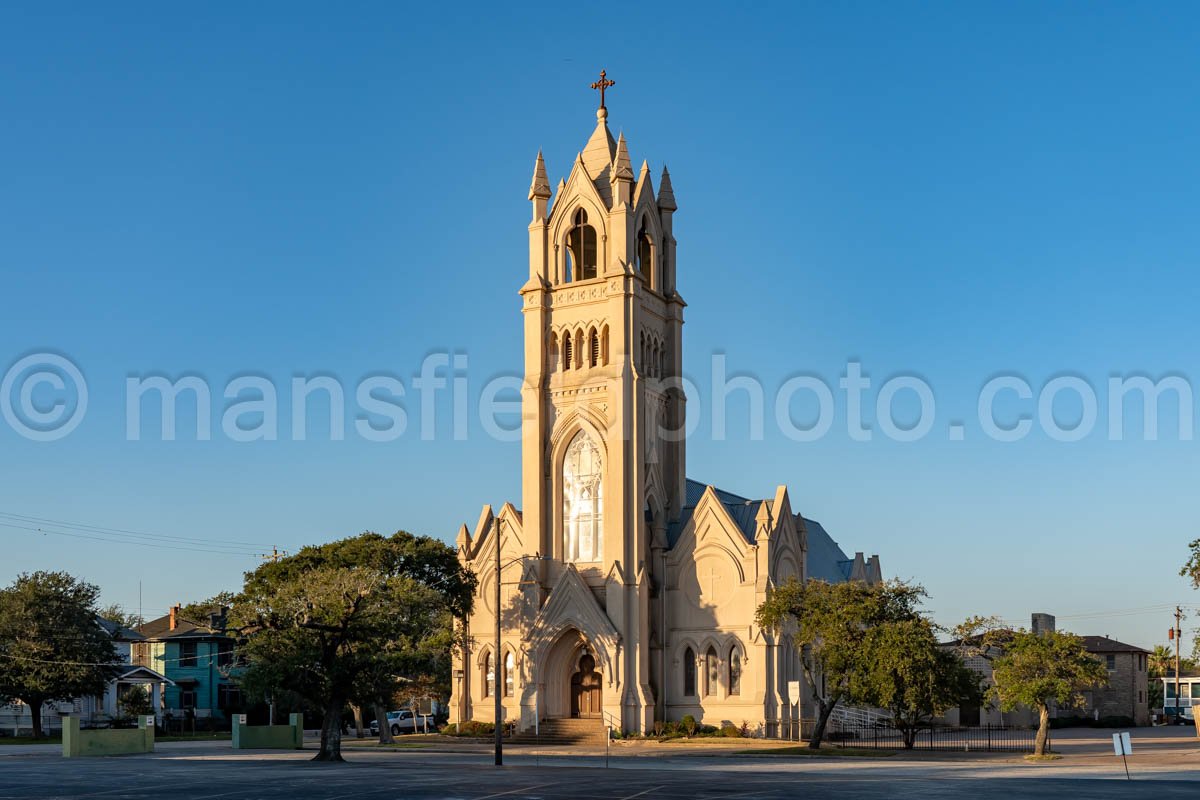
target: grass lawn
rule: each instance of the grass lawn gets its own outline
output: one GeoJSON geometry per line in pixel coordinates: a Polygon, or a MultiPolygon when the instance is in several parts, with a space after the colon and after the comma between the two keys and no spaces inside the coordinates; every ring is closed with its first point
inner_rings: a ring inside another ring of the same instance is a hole
{"type": "Polygon", "coordinates": [[[349,740],[343,739],[342,743],[343,747],[349,746],[352,747],[367,748],[371,747],[389,749],[423,749],[432,746],[427,742],[414,742],[396,741],[390,744],[382,744],[375,740],[349,740]]]}
{"type": "Polygon", "coordinates": [[[815,757],[848,757],[871,758],[885,758],[895,756],[898,751],[855,748],[832,747],[814,750],[805,745],[784,747],[757,749],[738,751],[733,755],[769,755],[815,757]]]}
{"type": "Polygon", "coordinates": [[[181,742],[204,741],[229,741],[232,737],[230,732],[207,732],[205,733],[174,735],[163,735],[154,737],[156,742],[181,742]]]}

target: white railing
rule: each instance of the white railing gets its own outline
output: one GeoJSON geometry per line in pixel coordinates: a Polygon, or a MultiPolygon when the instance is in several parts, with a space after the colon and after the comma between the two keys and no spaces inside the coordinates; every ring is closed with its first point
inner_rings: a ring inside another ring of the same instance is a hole
{"type": "Polygon", "coordinates": [[[891,720],[890,715],[878,709],[853,706],[845,706],[838,704],[830,714],[830,723],[852,727],[872,726],[891,720]]]}

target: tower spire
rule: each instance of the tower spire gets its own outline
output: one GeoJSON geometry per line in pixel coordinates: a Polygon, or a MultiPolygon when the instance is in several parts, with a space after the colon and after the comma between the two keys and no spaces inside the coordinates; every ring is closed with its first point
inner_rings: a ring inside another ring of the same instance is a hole
{"type": "Polygon", "coordinates": [[[677,209],[676,201],[673,192],[673,188],[670,179],[669,172],[664,164],[659,188],[658,199],[658,205],[660,209],[673,212],[677,209]]]}
{"type": "Polygon", "coordinates": [[[613,163],[613,175],[612,180],[625,180],[632,181],[634,177],[632,170],[632,166],[625,138],[622,131],[619,137],[613,163]]]}
{"type": "Polygon", "coordinates": [[[537,198],[548,199],[551,197],[551,189],[549,184],[542,152],[539,148],[535,163],[535,168],[532,179],[528,199],[533,200],[537,198]]]}

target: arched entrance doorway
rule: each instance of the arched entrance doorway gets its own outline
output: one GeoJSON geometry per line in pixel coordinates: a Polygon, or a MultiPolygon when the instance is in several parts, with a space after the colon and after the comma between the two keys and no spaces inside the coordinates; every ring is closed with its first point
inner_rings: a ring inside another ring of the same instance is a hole
{"type": "Polygon", "coordinates": [[[589,654],[584,654],[579,661],[579,669],[571,676],[570,713],[572,717],[579,718],[600,717],[602,706],[602,685],[601,676],[595,669],[595,659],[589,654]]]}

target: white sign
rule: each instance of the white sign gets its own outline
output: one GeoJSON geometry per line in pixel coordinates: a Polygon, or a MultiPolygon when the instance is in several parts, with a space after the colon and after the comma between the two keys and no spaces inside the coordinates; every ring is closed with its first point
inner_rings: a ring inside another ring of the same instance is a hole
{"type": "Polygon", "coordinates": [[[1132,754],[1131,738],[1128,732],[1114,733],[1112,737],[1113,738],[1114,754],[1123,756],[1132,754]]]}
{"type": "Polygon", "coordinates": [[[797,705],[800,701],[800,681],[796,680],[787,682],[789,701],[790,702],[797,705]]]}

